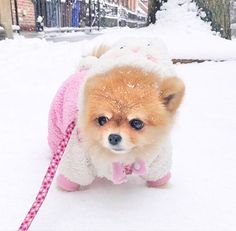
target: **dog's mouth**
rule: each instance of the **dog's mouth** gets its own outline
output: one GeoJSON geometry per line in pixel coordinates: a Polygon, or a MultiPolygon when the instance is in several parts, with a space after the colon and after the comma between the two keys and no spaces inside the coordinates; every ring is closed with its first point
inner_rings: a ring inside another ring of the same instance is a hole
{"type": "Polygon", "coordinates": [[[120,154],[125,154],[129,152],[129,150],[123,148],[115,147],[109,147],[109,151],[110,149],[113,153],[120,154]]]}

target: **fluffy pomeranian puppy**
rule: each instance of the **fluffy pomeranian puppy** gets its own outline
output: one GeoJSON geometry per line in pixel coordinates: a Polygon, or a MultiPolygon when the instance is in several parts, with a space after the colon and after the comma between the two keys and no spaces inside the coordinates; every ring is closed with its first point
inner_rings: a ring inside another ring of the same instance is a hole
{"type": "Polygon", "coordinates": [[[94,49],[92,55],[82,59],[77,73],[68,79],[59,90],[54,100],[50,111],[49,122],[49,141],[52,151],[55,150],[69,123],[74,120],[76,125],[73,131],[64,155],[59,166],[59,174],[57,180],[58,186],[68,191],[77,190],[80,185],[89,185],[97,177],[104,177],[116,184],[127,182],[127,176],[132,174],[140,176],[145,180],[149,186],[156,187],[167,183],[170,177],[171,159],[171,148],[169,137],[174,120],[176,112],[180,105],[184,95],[185,89],[183,82],[177,77],[165,46],[158,38],[128,38],[120,41],[112,46],[101,45],[94,49]]]}

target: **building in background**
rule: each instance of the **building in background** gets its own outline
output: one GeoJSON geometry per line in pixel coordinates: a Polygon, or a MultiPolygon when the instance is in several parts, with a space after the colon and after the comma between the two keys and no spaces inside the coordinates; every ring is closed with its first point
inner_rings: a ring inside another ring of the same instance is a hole
{"type": "Polygon", "coordinates": [[[101,4],[101,22],[102,26],[108,26],[106,27],[117,26],[141,27],[146,26],[147,16],[147,6],[140,0],[108,0],[106,1],[102,1],[101,4]]]}
{"type": "Polygon", "coordinates": [[[12,12],[12,19],[13,25],[19,25],[21,29],[21,30],[34,31],[35,29],[36,24],[35,7],[35,1],[33,0],[10,0],[11,4],[11,10],[12,8],[11,14],[12,12]]]}
{"type": "Polygon", "coordinates": [[[149,14],[148,13],[148,0],[142,0],[138,1],[138,11],[140,11],[145,15],[149,14]]]}
{"type": "Polygon", "coordinates": [[[93,26],[102,26],[106,27],[117,26],[123,26],[138,27],[146,25],[147,5],[147,0],[10,0],[12,12],[12,21],[14,25],[19,25],[22,30],[27,30],[29,31],[37,29],[38,19],[40,19],[45,27],[68,28],[72,27],[75,28],[80,28],[93,26]]]}
{"type": "Polygon", "coordinates": [[[11,8],[9,0],[0,0],[0,39],[6,38],[4,37],[12,38],[13,34],[12,33],[12,27],[11,8]]]}

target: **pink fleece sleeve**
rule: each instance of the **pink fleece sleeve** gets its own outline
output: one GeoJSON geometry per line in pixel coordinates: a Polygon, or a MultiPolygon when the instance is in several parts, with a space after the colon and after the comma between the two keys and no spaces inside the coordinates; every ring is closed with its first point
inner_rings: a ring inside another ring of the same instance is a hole
{"type": "Polygon", "coordinates": [[[73,75],[63,83],[59,90],[57,91],[56,95],[53,100],[49,113],[48,128],[48,142],[51,149],[53,153],[56,151],[57,147],[63,136],[68,125],[73,121],[74,121],[78,110],[77,106],[80,86],[88,70],[82,70],[77,73],[73,75]]]}

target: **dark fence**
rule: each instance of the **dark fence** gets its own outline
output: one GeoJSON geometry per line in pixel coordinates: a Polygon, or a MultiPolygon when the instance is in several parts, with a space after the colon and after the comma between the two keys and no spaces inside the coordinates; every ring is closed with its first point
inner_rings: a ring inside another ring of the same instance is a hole
{"type": "Polygon", "coordinates": [[[195,0],[195,1],[200,9],[201,10],[206,13],[204,14],[206,15],[202,14],[202,19],[211,22],[212,29],[215,31],[220,32],[221,36],[227,39],[231,39],[230,19],[230,1],[228,0],[195,0]]]}
{"type": "Polygon", "coordinates": [[[87,0],[36,0],[35,3],[36,20],[38,16],[43,17],[44,26],[49,27],[77,27],[96,26],[109,27],[118,26],[141,27],[146,25],[146,15],[139,13],[132,12],[127,9],[116,4],[111,4],[107,2],[100,3],[99,1],[87,0]]]}
{"type": "Polygon", "coordinates": [[[6,38],[6,35],[5,30],[3,26],[3,25],[0,24],[0,40],[2,40],[6,38]]]}
{"type": "Polygon", "coordinates": [[[44,25],[47,27],[77,27],[81,26],[80,24],[80,20],[84,19],[84,15],[86,18],[86,13],[84,13],[84,9],[86,11],[88,4],[85,3],[85,1],[59,0],[49,0],[51,1],[43,0],[36,0],[35,5],[36,19],[38,16],[42,16],[44,20],[44,25]]]}

